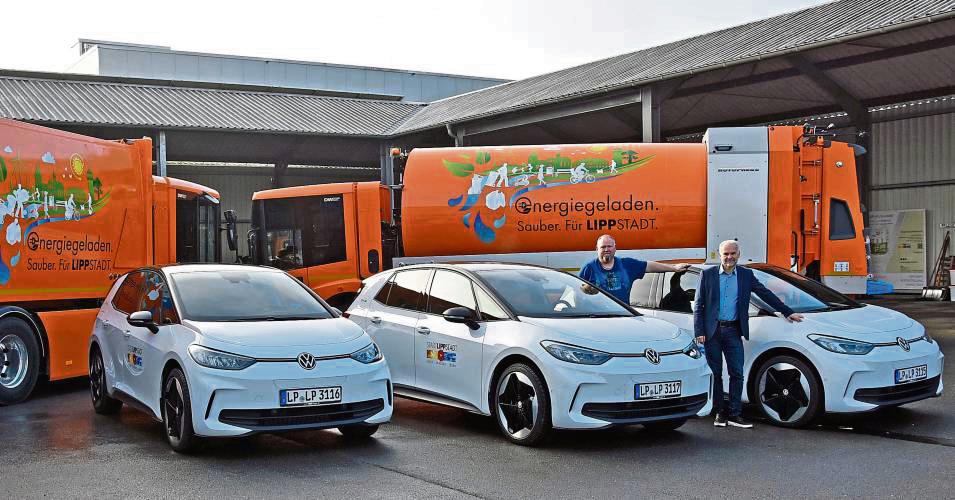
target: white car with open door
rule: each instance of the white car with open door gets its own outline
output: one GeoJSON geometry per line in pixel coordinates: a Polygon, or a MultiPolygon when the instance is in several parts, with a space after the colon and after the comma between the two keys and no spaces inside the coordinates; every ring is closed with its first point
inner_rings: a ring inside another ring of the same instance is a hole
{"type": "Polygon", "coordinates": [[[141,269],[127,273],[114,284],[97,317],[89,348],[91,396],[96,413],[116,413],[124,402],[163,422],[169,444],[177,451],[187,451],[195,445],[197,436],[220,437],[248,435],[252,433],[337,427],[346,437],[368,437],[392,416],[390,373],[378,347],[360,327],[343,318],[300,282],[281,271],[270,268],[228,265],[178,265],[141,269]]]}
{"type": "Polygon", "coordinates": [[[691,417],[709,414],[712,375],[689,332],[634,312],[631,308],[575,276],[556,270],[528,265],[475,263],[407,266],[370,277],[346,314],[370,334],[384,353],[392,370],[395,394],[494,416],[502,433],[512,442],[527,445],[538,443],[551,428],[594,429],[626,424],[641,424],[654,430],[673,430],[691,417]]]}
{"type": "MultiPolygon", "coordinates": [[[[901,313],[878,306],[862,304],[804,276],[766,264],[747,265],[759,280],[788,306],[805,317],[802,323],[791,323],[773,313],[771,308],[754,295],[750,304],[749,341],[744,343],[745,352],[743,401],[757,404],[769,421],[784,427],[805,427],[823,412],[842,413],[864,412],[887,406],[896,406],[941,395],[943,388],[941,375],[944,357],[937,344],[926,333],[922,325],[901,313]]],[[[693,329],[692,307],[702,265],[682,273],[648,273],[645,278],[636,282],[631,292],[631,304],[644,314],[666,320],[682,328],[693,329]]],[[[728,384],[728,372],[724,369],[724,384],[728,384]]]]}

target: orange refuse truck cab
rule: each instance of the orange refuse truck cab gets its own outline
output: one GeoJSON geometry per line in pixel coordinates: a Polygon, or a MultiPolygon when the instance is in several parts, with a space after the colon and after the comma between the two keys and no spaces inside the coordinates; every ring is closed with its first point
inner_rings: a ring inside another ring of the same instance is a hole
{"type": "Polygon", "coordinates": [[[286,269],[339,307],[349,303],[365,278],[383,269],[403,264],[457,260],[527,262],[575,271],[595,255],[596,238],[605,233],[615,236],[619,255],[670,261],[718,261],[717,248],[722,240],[737,239],[742,247],[742,262],[765,262],[800,271],[846,293],[865,293],[867,268],[855,160],[857,145],[833,141],[831,135],[810,127],[741,127],[709,129],[701,144],[593,144],[416,149],[396,160],[404,182],[391,188],[374,182],[329,184],[276,189],[254,193],[249,247],[254,262],[286,269]]]}
{"type": "Polygon", "coordinates": [[[26,398],[41,375],[53,380],[87,375],[88,341],[98,309],[116,277],[129,270],[146,265],[183,261],[219,261],[218,227],[219,221],[218,193],[206,187],[176,179],[152,176],[151,140],[107,141],[9,120],[0,121],[0,269],[0,404],[13,404],[26,398]]]}

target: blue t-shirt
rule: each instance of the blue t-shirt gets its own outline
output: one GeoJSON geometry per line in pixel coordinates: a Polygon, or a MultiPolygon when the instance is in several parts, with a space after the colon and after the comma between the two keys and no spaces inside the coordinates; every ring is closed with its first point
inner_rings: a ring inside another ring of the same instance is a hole
{"type": "Polygon", "coordinates": [[[597,258],[587,263],[580,269],[579,277],[596,285],[603,290],[613,295],[625,303],[629,304],[631,286],[635,280],[643,278],[646,272],[647,262],[631,258],[619,258],[615,257],[613,269],[605,270],[597,258]]]}

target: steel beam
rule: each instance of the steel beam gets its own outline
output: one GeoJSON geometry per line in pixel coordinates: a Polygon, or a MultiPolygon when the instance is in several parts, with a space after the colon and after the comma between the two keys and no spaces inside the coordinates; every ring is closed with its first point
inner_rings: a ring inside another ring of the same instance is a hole
{"type": "Polygon", "coordinates": [[[156,159],[157,165],[157,175],[161,177],[167,177],[167,157],[166,136],[165,131],[161,130],[157,134],[157,140],[156,149],[157,155],[156,159]]]}

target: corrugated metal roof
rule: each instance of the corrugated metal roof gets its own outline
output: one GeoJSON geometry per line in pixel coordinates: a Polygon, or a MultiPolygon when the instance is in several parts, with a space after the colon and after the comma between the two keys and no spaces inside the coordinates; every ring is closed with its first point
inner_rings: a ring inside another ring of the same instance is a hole
{"type": "Polygon", "coordinates": [[[781,15],[695,37],[481,90],[431,103],[395,129],[396,135],[564,100],[614,89],[635,86],[658,80],[776,55],[827,43],[836,43],[872,32],[880,33],[900,29],[919,22],[927,22],[939,16],[950,17],[955,14],[955,0],[844,0],[781,15]]]}
{"type": "Polygon", "coordinates": [[[360,136],[384,136],[422,105],[402,102],[281,93],[276,93],[86,81],[79,75],[73,80],[16,77],[0,75],[0,116],[29,121],[66,124],[89,124],[159,128],[184,128],[279,133],[360,136]]]}

